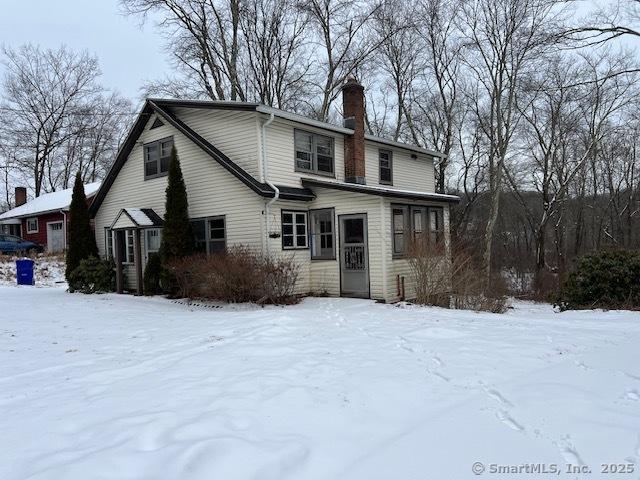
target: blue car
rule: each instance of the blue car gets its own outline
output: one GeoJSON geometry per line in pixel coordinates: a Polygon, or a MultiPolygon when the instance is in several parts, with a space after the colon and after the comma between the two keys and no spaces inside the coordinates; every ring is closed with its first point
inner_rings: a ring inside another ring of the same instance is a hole
{"type": "Polygon", "coordinates": [[[27,253],[41,253],[45,250],[43,246],[34,242],[28,241],[14,235],[0,234],[0,254],[27,253]]]}

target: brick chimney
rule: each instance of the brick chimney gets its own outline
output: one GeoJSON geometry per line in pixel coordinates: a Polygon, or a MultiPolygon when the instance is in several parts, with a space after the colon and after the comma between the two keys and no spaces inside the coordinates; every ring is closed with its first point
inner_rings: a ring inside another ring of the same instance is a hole
{"type": "Polygon", "coordinates": [[[15,187],[15,193],[14,197],[15,203],[15,207],[21,206],[27,202],[27,191],[26,187],[15,187]]]}
{"type": "Polygon", "coordinates": [[[353,77],[349,77],[342,88],[344,122],[344,126],[354,130],[353,135],[346,135],[344,145],[345,181],[350,183],[365,184],[365,168],[364,121],[364,87],[353,77]]]}

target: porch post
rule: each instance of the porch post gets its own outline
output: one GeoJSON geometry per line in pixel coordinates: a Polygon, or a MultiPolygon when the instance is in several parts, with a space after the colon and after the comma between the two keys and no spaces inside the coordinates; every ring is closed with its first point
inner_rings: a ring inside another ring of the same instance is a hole
{"type": "Polygon", "coordinates": [[[137,289],[137,294],[142,296],[143,292],[143,275],[142,271],[141,242],[140,235],[142,230],[136,229],[135,232],[135,259],[136,267],[137,289]]]}
{"type": "Polygon", "coordinates": [[[116,266],[116,292],[120,294],[123,293],[123,276],[122,255],[120,239],[120,235],[124,232],[116,230],[114,233],[114,237],[113,241],[115,262],[116,266]]]}

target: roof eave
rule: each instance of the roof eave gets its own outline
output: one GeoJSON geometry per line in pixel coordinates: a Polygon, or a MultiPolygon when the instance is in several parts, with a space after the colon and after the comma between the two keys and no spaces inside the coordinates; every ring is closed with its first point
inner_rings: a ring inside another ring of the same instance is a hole
{"type": "Polygon", "coordinates": [[[416,200],[426,200],[435,202],[450,203],[460,203],[460,198],[454,195],[431,193],[426,192],[422,193],[384,189],[377,189],[368,188],[363,185],[345,183],[329,182],[319,180],[303,178],[301,181],[303,186],[312,186],[331,189],[340,190],[392,198],[398,198],[416,200]]]}

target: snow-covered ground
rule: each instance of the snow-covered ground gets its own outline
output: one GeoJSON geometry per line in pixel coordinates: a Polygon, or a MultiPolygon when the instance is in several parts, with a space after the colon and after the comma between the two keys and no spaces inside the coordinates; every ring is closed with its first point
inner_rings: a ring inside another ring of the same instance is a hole
{"type": "MultiPolygon", "coordinates": [[[[50,255],[42,254],[34,257],[35,265],[34,265],[35,287],[47,287],[65,283],[65,278],[64,274],[65,268],[65,262],[64,255],[50,255]]],[[[16,256],[0,255],[0,285],[4,285],[11,286],[16,285],[16,256]]]]}
{"type": "Polygon", "coordinates": [[[625,312],[554,313],[549,306],[519,303],[508,314],[500,315],[376,304],[370,301],[343,299],[308,299],[293,307],[192,308],[160,298],[137,298],[132,296],[68,294],[61,288],[0,287],[0,479],[182,479],[473,479],[472,463],[482,461],[488,478],[552,478],[548,475],[490,475],[491,465],[555,464],[563,470],[566,463],[591,469],[591,474],[559,474],[560,478],[639,478],[640,473],[605,475],[600,464],[624,464],[640,462],[640,314],[625,312]]]}

